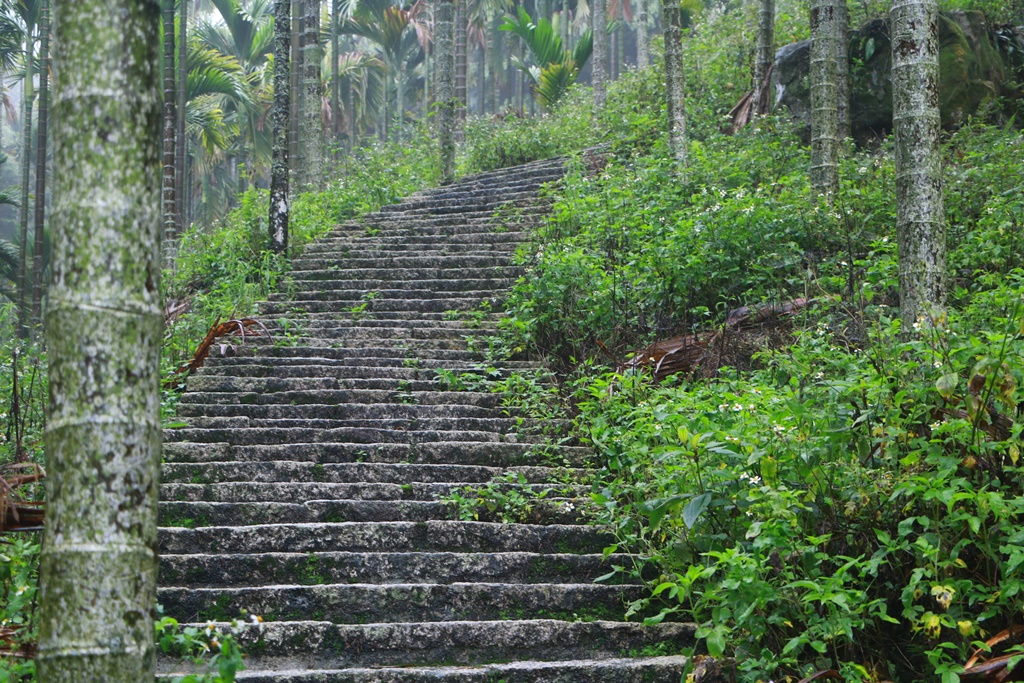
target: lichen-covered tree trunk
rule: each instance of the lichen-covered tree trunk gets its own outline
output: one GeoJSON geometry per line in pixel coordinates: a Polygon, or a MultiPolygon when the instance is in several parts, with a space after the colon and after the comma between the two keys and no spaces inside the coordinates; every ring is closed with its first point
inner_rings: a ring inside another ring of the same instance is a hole
{"type": "Polygon", "coordinates": [[[340,0],[333,0],[332,4],[330,33],[331,39],[331,105],[333,141],[336,148],[340,144],[341,136],[341,118],[340,111],[341,89],[339,75],[339,41],[338,26],[340,14],[340,0]]]}
{"type": "MultiPolygon", "coordinates": [[[[32,147],[32,123],[34,92],[34,79],[33,68],[29,65],[23,80],[23,101],[21,155],[21,195],[19,213],[20,256],[16,276],[18,303],[18,336],[24,338],[28,337],[30,312],[28,277],[29,270],[28,261],[28,235],[32,147]]],[[[26,29],[26,48],[25,52],[26,64],[31,65],[35,64],[32,33],[33,27],[29,25],[26,29]]]]}
{"type": "Polygon", "coordinates": [[[840,142],[851,136],[850,102],[851,92],[849,66],[849,47],[850,43],[849,34],[850,17],[846,0],[835,0],[836,14],[836,79],[837,101],[837,135],[840,142]]]}
{"type": "Polygon", "coordinates": [[[591,0],[591,12],[593,41],[592,62],[592,79],[593,97],[595,108],[599,110],[604,107],[606,98],[606,72],[608,52],[608,45],[606,0],[591,0]]]}
{"type": "Polygon", "coordinates": [[[468,64],[467,26],[466,0],[455,0],[454,38],[455,46],[455,98],[457,102],[456,117],[457,125],[455,133],[457,138],[461,138],[461,122],[465,119],[467,100],[467,68],[468,64]]]}
{"type": "Polygon", "coordinates": [[[45,438],[47,454],[47,514],[40,565],[40,628],[37,664],[40,683],[137,683],[154,680],[153,620],[156,594],[157,506],[161,438],[159,380],[159,357],[163,331],[160,295],[161,176],[160,7],[158,0],[58,0],[55,5],[53,128],[54,184],[52,277],[46,323],[49,358],[49,419],[45,438]]]}
{"type": "Polygon", "coordinates": [[[291,72],[290,76],[291,98],[290,126],[289,135],[289,148],[290,186],[293,191],[299,184],[300,178],[299,168],[302,164],[302,148],[299,142],[300,138],[302,87],[302,70],[301,29],[303,5],[304,0],[292,0],[291,37],[291,72]]]}
{"type": "Polygon", "coordinates": [[[899,284],[902,320],[907,331],[918,319],[944,307],[946,299],[946,242],[941,181],[940,116],[938,101],[939,66],[938,7],[935,0],[893,0],[890,7],[890,25],[892,52],[893,119],[896,155],[897,238],[899,253],[899,284]]]}
{"type": "Polygon", "coordinates": [[[50,16],[49,0],[40,0],[40,77],[36,165],[36,183],[34,215],[33,283],[31,320],[33,325],[42,325],[43,276],[43,265],[45,241],[46,173],[48,122],[50,16]]]}
{"type": "Polygon", "coordinates": [[[486,31],[486,24],[484,24],[484,29],[481,44],[477,46],[477,82],[478,112],[481,116],[486,115],[487,111],[486,107],[487,57],[488,37],[486,31]]]}
{"type": "Polygon", "coordinates": [[[175,192],[177,228],[180,235],[188,226],[189,198],[190,183],[188,181],[186,151],[185,124],[187,102],[186,98],[188,70],[187,61],[188,17],[188,0],[179,0],[178,82],[177,103],[177,123],[175,150],[176,188],[175,192]]]}
{"type": "Polygon", "coordinates": [[[269,212],[269,233],[271,249],[280,254],[288,247],[288,229],[290,210],[288,154],[288,141],[290,126],[290,88],[291,14],[291,0],[276,0],[274,20],[274,95],[272,112],[273,140],[269,212]]]}
{"type": "Polygon", "coordinates": [[[176,142],[177,114],[175,78],[175,33],[174,29],[175,17],[175,0],[164,0],[163,15],[163,61],[164,120],[163,141],[163,189],[162,200],[164,244],[168,246],[178,233],[177,215],[175,205],[176,197],[175,148],[176,142]]]}
{"type": "Polygon", "coordinates": [[[636,0],[636,19],[635,23],[636,37],[637,65],[637,69],[645,69],[649,66],[650,58],[650,41],[648,13],[648,4],[649,0],[636,0]]]}
{"type": "Polygon", "coordinates": [[[453,0],[439,0],[436,10],[435,21],[436,68],[438,133],[441,162],[441,181],[445,184],[451,182],[454,178],[456,100],[454,89],[455,72],[454,37],[454,9],[453,0]]]}
{"type": "Polygon", "coordinates": [[[560,27],[560,31],[563,47],[565,50],[572,50],[569,43],[570,37],[570,13],[569,0],[562,0],[561,5],[560,27]]]}
{"type": "Polygon", "coordinates": [[[811,42],[810,49],[811,139],[811,157],[810,178],[814,195],[823,197],[826,203],[831,203],[838,188],[838,123],[836,73],[836,0],[812,0],[810,11],[811,42]]]}
{"type": "Polygon", "coordinates": [[[669,131],[669,147],[675,159],[682,164],[686,163],[687,155],[685,100],[685,75],[683,70],[682,49],[682,35],[680,6],[678,0],[662,0],[662,12],[664,43],[664,53],[666,77],[666,95],[669,131]]]}
{"type": "Polygon", "coordinates": [[[770,104],[767,100],[767,89],[762,87],[764,80],[773,64],[775,51],[774,46],[775,0],[759,0],[755,55],[752,83],[753,98],[752,111],[761,114],[767,113],[770,104]]]}
{"type": "Polygon", "coordinates": [[[320,0],[304,0],[304,9],[302,47],[303,58],[302,65],[304,95],[300,141],[302,161],[300,168],[300,184],[303,189],[319,189],[323,181],[323,147],[321,58],[320,43],[320,0]]]}

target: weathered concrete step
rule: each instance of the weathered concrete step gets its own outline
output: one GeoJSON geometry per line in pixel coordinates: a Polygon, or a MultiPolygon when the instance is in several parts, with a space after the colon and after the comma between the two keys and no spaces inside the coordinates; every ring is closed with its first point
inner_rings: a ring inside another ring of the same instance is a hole
{"type": "Polygon", "coordinates": [[[364,444],[417,444],[427,442],[481,442],[527,444],[540,444],[546,441],[545,437],[516,434],[502,434],[489,430],[454,429],[450,430],[435,430],[420,428],[410,431],[410,425],[400,429],[361,426],[333,429],[269,427],[247,428],[232,427],[220,428],[185,428],[164,430],[164,443],[182,442],[230,444],[235,445],[279,445],[297,443],[364,444]]]}
{"type": "MultiPolygon", "coordinates": [[[[377,522],[392,521],[419,522],[457,519],[456,508],[442,501],[340,499],[336,500],[312,500],[301,503],[274,501],[231,502],[191,501],[161,501],[159,505],[160,526],[165,527],[243,526],[283,522],[297,523],[377,522]]],[[[577,524],[583,521],[582,512],[589,504],[587,500],[576,498],[552,498],[540,499],[531,509],[528,522],[534,524],[577,524]]]]}
{"type": "Polygon", "coordinates": [[[426,243],[444,244],[447,239],[459,236],[484,235],[500,235],[512,232],[528,232],[545,223],[549,212],[545,210],[527,210],[518,215],[515,222],[506,223],[489,216],[468,218],[464,216],[454,217],[425,217],[417,219],[393,220],[383,220],[368,224],[363,223],[339,226],[326,237],[305,247],[304,253],[315,253],[326,248],[342,248],[353,240],[401,234],[412,236],[443,238],[432,241],[428,239],[426,243]]]}
{"type": "MultiPolygon", "coordinates": [[[[456,326],[467,326],[468,313],[460,311],[426,312],[400,311],[371,311],[355,314],[348,312],[307,312],[295,311],[276,316],[271,320],[283,318],[294,322],[312,325],[316,324],[331,323],[339,325],[362,325],[371,326],[375,324],[388,326],[413,324],[429,326],[435,323],[450,323],[456,326]]],[[[474,312],[473,321],[475,325],[478,316],[482,327],[495,326],[506,314],[499,312],[493,312],[482,316],[474,312]]]]}
{"type": "MultiPolygon", "coordinates": [[[[427,367],[426,363],[406,364],[397,367],[372,364],[358,365],[336,361],[326,365],[313,362],[293,364],[261,364],[249,357],[248,362],[228,364],[215,363],[216,359],[210,359],[197,376],[201,377],[212,376],[220,377],[229,376],[241,379],[250,378],[272,378],[276,379],[299,378],[332,378],[344,381],[397,380],[437,381],[437,369],[447,369],[461,373],[473,373],[483,376],[483,372],[478,368],[464,363],[449,362],[437,363],[427,367]]],[[[505,378],[517,368],[497,368],[505,378]]]]}
{"type": "MultiPolygon", "coordinates": [[[[330,282],[339,282],[337,278],[341,277],[353,280],[385,280],[389,279],[412,282],[449,279],[453,278],[480,279],[513,279],[521,273],[521,268],[514,266],[493,266],[489,267],[463,269],[455,268],[407,268],[401,269],[379,268],[356,268],[336,269],[332,271],[314,270],[293,270],[287,275],[295,283],[316,282],[318,287],[328,287],[330,282]]],[[[349,282],[343,278],[340,282],[349,282]]]]}
{"type": "Polygon", "coordinates": [[[414,403],[421,406],[463,405],[484,408],[493,408],[500,405],[503,397],[497,393],[477,392],[456,392],[436,391],[436,385],[430,383],[425,390],[413,391],[407,386],[403,390],[348,390],[308,389],[269,391],[264,388],[260,391],[242,392],[232,388],[226,388],[216,391],[205,391],[191,390],[182,395],[179,406],[241,405],[289,405],[293,406],[308,405],[375,404],[403,404],[414,403]]]}
{"type": "Polygon", "coordinates": [[[388,339],[399,338],[421,339],[442,338],[463,338],[467,335],[475,335],[496,334],[497,317],[493,315],[487,316],[487,323],[476,321],[478,313],[470,314],[461,312],[425,319],[391,320],[387,319],[363,318],[356,320],[343,320],[330,316],[315,315],[278,318],[264,320],[270,329],[277,329],[282,325],[281,320],[285,320],[290,327],[303,332],[315,333],[320,329],[340,330],[344,329],[388,339]]]}
{"type": "MultiPolygon", "coordinates": [[[[182,403],[194,392],[254,394],[271,394],[283,392],[326,391],[355,392],[369,392],[392,395],[402,392],[420,392],[453,393],[441,391],[441,386],[436,379],[410,381],[383,377],[367,379],[342,379],[327,377],[306,377],[274,379],[270,378],[250,378],[221,375],[195,374],[188,379],[186,393],[182,395],[182,403]]],[[[260,401],[271,401],[275,399],[267,398],[260,401]]],[[[343,396],[339,395],[336,399],[340,402],[343,396]]],[[[461,394],[473,392],[453,392],[461,394]]]]}
{"type": "Polygon", "coordinates": [[[252,483],[281,482],[360,483],[383,483],[406,484],[442,482],[461,482],[484,483],[502,474],[513,473],[530,483],[543,484],[556,480],[580,484],[588,483],[593,474],[585,470],[534,466],[522,466],[503,468],[474,465],[407,463],[315,463],[299,461],[280,460],[276,461],[233,461],[197,464],[179,463],[164,463],[160,480],[165,484],[174,482],[211,483],[233,482],[252,483]]]}
{"type": "Polygon", "coordinates": [[[293,300],[261,303],[259,308],[262,314],[277,315],[293,312],[311,312],[353,314],[371,316],[382,311],[398,311],[416,313],[430,312],[441,313],[449,311],[467,311],[476,309],[482,301],[493,298],[494,293],[489,291],[449,292],[442,298],[413,298],[381,296],[367,302],[363,302],[357,297],[353,299],[329,301],[305,300],[293,300]],[[353,311],[353,306],[360,306],[366,303],[365,309],[353,311]]]}
{"type": "Polygon", "coordinates": [[[513,467],[519,465],[553,464],[559,466],[587,466],[592,458],[591,450],[584,447],[558,446],[538,446],[533,444],[484,442],[444,442],[393,443],[309,443],[295,442],[273,445],[233,445],[225,443],[166,442],[163,447],[164,462],[197,463],[240,462],[262,462],[286,459],[312,463],[402,463],[482,465],[492,467],[513,467]]]}
{"type": "Polygon", "coordinates": [[[231,615],[247,613],[261,615],[268,621],[299,621],[310,618],[340,624],[491,621],[495,620],[533,618],[619,621],[624,613],[623,601],[640,598],[643,586],[580,584],[521,584],[472,582],[447,584],[427,583],[399,584],[330,584],[314,586],[285,585],[241,588],[164,588],[159,591],[158,600],[167,614],[181,621],[221,620],[231,615]]]}
{"type": "Polygon", "coordinates": [[[495,213],[499,209],[512,211],[538,205],[536,196],[528,196],[524,198],[506,201],[492,199],[469,204],[457,201],[424,202],[419,205],[412,204],[406,205],[396,205],[394,210],[385,210],[378,212],[365,214],[361,219],[366,222],[402,220],[427,216],[436,217],[447,215],[458,216],[484,216],[495,213]]]}
{"type": "MultiPolygon", "coordinates": [[[[161,500],[184,502],[287,502],[321,500],[431,501],[449,495],[455,490],[474,485],[478,486],[480,482],[384,483],[343,483],[290,481],[286,482],[162,483],[160,489],[161,500]]],[[[590,490],[584,486],[559,486],[559,490],[577,498],[586,495],[590,490]]],[[[520,487],[530,489],[537,495],[553,489],[551,484],[527,484],[520,487]]],[[[208,481],[203,477],[197,477],[197,481],[208,481]]]]}
{"type": "Polygon", "coordinates": [[[475,249],[475,253],[460,253],[453,248],[449,253],[435,253],[425,254],[418,250],[412,253],[382,251],[368,249],[360,253],[349,252],[348,256],[299,258],[293,261],[294,267],[301,270],[311,270],[320,269],[328,271],[333,267],[335,271],[343,267],[358,268],[393,268],[397,269],[418,268],[480,268],[509,265],[510,255],[516,245],[510,244],[494,245],[488,250],[475,249]]]}
{"type": "Polygon", "coordinates": [[[497,191],[482,192],[475,188],[470,187],[460,188],[452,188],[447,191],[424,196],[411,195],[398,204],[389,205],[382,207],[380,213],[399,213],[411,209],[436,207],[445,208],[457,204],[463,206],[474,206],[484,204],[499,204],[503,202],[510,203],[523,200],[531,202],[538,201],[536,188],[531,186],[521,187],[511,187],[506,185],[497,191]]]}
{"type": "Polygon", "coordinates": [[[531,229],[541,224],[541,220],[533,220],[509,228],[499,229],[495,225],[480,221],[455,225],[440,225],[416,223],[409,221],[384,223],[378,228],[369,228],[360,233],[352,234],[345,240],[319,243],[316,251],[305,253],[320,253],[331,250],[332,246],[339,250],[344,250],[346,246],[355,247],[369,243],[376,242],[383,245],[393,243],[419,244],[424,246],[424,251],[430,251],[448,244],[483,244],[505,242],[522,242],[529,238],[531,229]]]}
{"type": "MultiPolygon", "coordinates": [[[[451,360],[413,355],[402,357],[394,357],[394,349],[382,349],[387,355],[376,357],[370,354],[360,354],[358,350],[287,347],[252,347],[238,346],[239,355],[226,357],[210,357],[203,369],[208,372],[230,368],[237,369],[258,363],[271,375],[273,370],[294,367],[309,367],[320,368],[324,377],[338,376],[332,373],[332,369],[345,367],[372,368],[429,368],[431,375],[436,376],[436,369],[447,369],[484,374],[485,370],[476,363],[469,360],[451,360]],[[256,356],[256,351],[267,351],[256,356]]],[[[498,371],[533,370],[542,366],[533,361],[500,361],[489,365],[486,372],[489,377],[491,368],[498,371]]],[[[230,373],[245,376],[242,371],[230,373]]]]}
{"type": "MultiPolygon", "coordinates": [[[[399,280],[394,278],[387,280],[314,280],[298,281],[293,296],[297,299],[311,299],[310,293],[325,294],[337,291],[356,292],[376,292],[378,296],[386,296],[388,291],[409,292],[489,292],[489,296],[507,290],[515,284],[515,278],[502,278],[476,279],[460,278],[456,272],[450,272],[450,278],[443,280],[399,280]]],[[[346,273],[342,270],[338,270],[339,276],[346,273]]],[[[287,293],[280,293],[280,297],[286,297],[287,293]]]]}
{"type": "Polygon", "coordinates": [[[396,355],[396,348],[387,346],[365,347],[360,349],[309,347],[304,346],[258,345],[254,343],[237,346],[236,356],[218,359],[221,363],[236,360],[242,360],[258,355],[261,360],[269,362],[302,359],[315,359],[319,361],[331,361],[356,359],[363,360],[378,359],[391,360],[400,366],[407,363],[408,359],[435,360],[480,360],[481,354],[464,350],[406,349],[405,355],[396,355]]]}
{"type": "Polygon", "coordinates": [[[478,431],[507,436],[514,434],[521,436],[538,433],[542,430],[551,433],[560,429],[566,429],[569,423],[564,420],[532,420],[516,418],[490,417],[422,417],[394,418],[382,417],[370,420],[363,418],[350,419],[310,418],[251,418],[243,416],[213,417],[199,416],[183,418],[183,428],[166,430],[165,439],[178,432],[201,429],[214,430],[269,430],[276,429],[284,431],[302,430],[306,432],[325,431],[337,432],[365,428],[367,424],[372,424],[374,429],[404,431],[415,437],[418,433],[468,431],[474,432],[478,431]]]}
{"type": "MultiPolygon", "coordinates": [[[[255,426],[266,420],[306,421],[313,419],[328,427],[333,421],[373,420],[483,419],[500,417],[501,413],[494,407],[463,404],[446,403],[434,405],[415,404],[410,398],[409,402],[317,404],[265,404],[255,405],[241,404],[185,403],[179,405],[178,415],[193,426],[213,426],[214,423],[202,423],[202,419],[246,417],[252,420],[242,426],[255,426]]],[[[474,423],[464,422],[459,426],[468,426],[474,423]]],[[[500,423],[498,428],[503,428],[509,423],[500,423]]]]}
{"type": "Polygon", "coordinates": [[[490,664],[468,667],[456,666],[357,668],[312,671],[304,669],[241,672],[236,679],[241,683],[515,683],[678,683],[686,671],[688,657],[678,656],[597,660],[584,659],[552,662],[530,661],[490,664]]]}
{"type": "MultiPolygon", "coordinates": [[[[474,341],[483,335],[472,334],[470,330],[464,330],[461,335],[453,335],[447,339],[440,338],[416,340],[409,340],[401,338],[387,338],[380,335],[368,337],[335,337],[331,328],[319,328],[315,330],[308,330],[300,336],[295,332],[289,332],[290,336],[286,336],[273,328],[269,328],[273,337],[259,337],[247,340],[247,344],[253,347],[265,347],[286,346],[290,343],[300,344],[307,348],[339,348],[354,349],[387,347],[406,359],[410,350],[420,351],[420,356],[427,357],[435,350],[456,351],[465,351],[470,343],[479,343],[483,349],[486,343],[474,341]],[[467,343],[467,336],[472,341],[467,343]],[[287,343],[281,343],[285,338],[287,343]]],[[[351,335],[351,331],[346,328],[341,333],[351,335]]]]}
{"type": "MultiPolygon", "coordinates": [[[[323,622],[268,622],[241,635],[242,649],[250,653],[249,672],[296,669],[307,670],[358,667],[405,666],[428,664],[469,665],[507,661],[565,661],[587,659],[617,659],[635,651],[659,646],[670,652],[677,652],[694,644],[695,625],[668,622],[647,628],[635,623],[598,621],[592,622],[569,622],[557,620],[531,620],[527,621],[442,622],[346,625],[323,622]]],[[[163,673],[178,669],[178,662],[160,660],[163,673]]]]}
{"type": "Polygon", "coordinates": [[[532,525],[450,521],[415,522],[376,522],[284,524],[231,527],[208,527],[196,529],[164,528],[159,533],[160,554],[214,553],[317,552],[329,551],[370,552],[549,552],[586,554],[600,551],[614,542],[612,535],[593,527],[578,525],[532,525]]]}
{"type": "Polygon", "coordinates": [[[331,583],[451,583],[472,581],[530,583],[589,582],[609,572],[611,564],[627,564],[627,559],[619,555],[556,553],[543,554],[522,552],[482,553],[413,552],[403,553],[324,552],[312,554],[286,552],[258,554],[182,554],[162,555],[160,559],[160,585],[206,587],[247,585],[252,586],[288,583],[307,585],[331,583]]]}

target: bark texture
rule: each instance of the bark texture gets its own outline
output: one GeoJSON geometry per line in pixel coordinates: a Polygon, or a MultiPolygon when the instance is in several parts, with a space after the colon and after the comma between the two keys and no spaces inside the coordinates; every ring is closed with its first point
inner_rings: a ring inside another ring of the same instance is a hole
{"type": "Polygon", "coordinates": [[[597,109],[603,108],[606,100],[606,91],[608,51],[606,0],[591,0],[592,33],[593,37],[592,66],[592,80],[594,104],[597,109]]]}
{"type": "Polygon", "coordinates": [[[46,440],[48,459],[47,519],[41,558],[40,636],[37,663],[40,683],[135,683],[154,680],[153,618],[156,593],[157,491],[161,435],[159,416],[159,357],[162,333],[160,294],[161,175],[160,8],[158,0],[57,0],[54,16],[54,231],[52,276],[47,321],[50,408],[46,440]]]}
{"type": "Polygon", "coordinates": [[[340,15],[340,0],[333,0],[331,8],[330,34],[331,40],[331,93],[332,135],[335,147],[341,144],[341,116],[340,111],[341,89],[339,75],[339,41],[338,26],[340,15]]]}
{"type": "MultiPolygon", "coordinates": [[[[467,55],[467,17],[465,4],[467,0],[455,0],[454,36],[455,50],[455,99],[457,100],[456,119],[459,123],[465,119],[467,100],[467,68],[468,64],[467,55]]],[[[461,137],[461,125],[457,125],[456,136],[461,137]]]]}
{"type": "Polygon", "coordinates": [[[46,184],[48,124],[50,15],[49,0],[42,0],[40,7],[40,77],[36,166],[36,188],[35,192],[32,309],[31,321],[33,326],[42,324],[43,276],[43,267],[45,236],[46,184]]]}
{"type": "Polygon", "coordinates": [[[687,161],[686,123],[684,86],[685,82],[682,60],[682,35],[680,9],[678,0],[662,0],[663,33],[665,46],[664,51],[666,78],[666,93],[669,128],[669,146],[676,160],[683,164],[687,161]]]}
{"type": "MultiPolygon", "coordinates": [[[[26,70],[26,76],[23,82],[23,100],[21,154],[21,195],[19,213],[20,254],[16,276],[18,292],[18,335],[23,338],[28,337],[30,311],[28,277],[28,238],[29,208],[32,149],[32,123],[34,92],[34,79],[33,70],[30,65],[26,70]]],[[[31,65],[35,63],[32,33],[33,26],[28,26],[26,32],[26,64],[31,65]]]]}
{"type": "Polygon", "coordinates": [[[812,0],[810,11],[811,42],[810,51],[811,137],[811,164],[810,173],[812,188],[815,194],[824,197],[827,203],[831,203],[838,188],[838,94],[836,82],[836,9],[835,0],[812,0]]]}
{"type": "Polygon", "coordinates": [[[164,0],[163,19],[164,34],[163,39],[163,61],[164,120],[163,141],[163,189],[162,202],[164,241],[165,245],[175,238],[178,232],[178,224],[176,210],[176,190],[175,151],[177,124],[177,112],[175,74],[175,5],[174,0],[164,0]]]}
{"type": "Polygon", "coordinates": [[[764,101],[769,99],[769,89],[761,87],[774,61],[774,42],[775,0],[759,0],[755,56],[752,83],[753,96],[752,111],[759,113],[765,113],[771,103],[764,101]]]}
{"type": "Polygon", "coordinates": [[[455,66],[454,61],[454,11],[453,0],[439,0],[436,11],[435,24],[436,56],[437,110],[439,146],[441,159],[441,180],[443,184],[450,183],[454,178],[455,136],[455,111],[456,103],[454,89],[455,66]]]}
{"type": "Polygon", "coordinates": [[[272,113],[273,139],[269,217],[270,247],[277,252],[284,252],[288,245],[288,228],[290,212],[288,155],[290,122],[290,63],[291,40],[290,0],[277,0],[275,7],[274,50],[274,96],[272,113]]]}
{"type": "Polygon", "coordinates": [[[290,76],[291,98],[291,108],[289,138],[289,161],[291,188],[297,187],[300,179],[299,170],[302,161],[301,156],[302,150],[299,143],[300,133],[302,78],[301,24],[303,5],[303,0],[292,0],[291,35],[291,72],[290,76]]]}
{"type": "Polygon", "coordinates": [[[849,53],[850,43],[849,32],[850,20],[849,11],[846,0],[835,0],[836,4],[836,77],[837,99],[837,132],[840,142],[851,136],[851,92],[849,64],[850,60],[849,53]]]}
{"type": "Polygon", "coordinates": [[[187,216],[188,212],[186,193],[189,187],[187,180],[186,157],[185,123],[187,103],[186,95],[188,70],[187,66],[188,12],[188,0],[179,0],[178,82],[177,103],[177,124],[175,148],[176,189],[175,193],[177,229],[180,235],[187,228],[188,224],[187,216]]]}
{"type": "Polygon", "coordinates": [[[300,144],[303,149],[301,154],[303,162],[299,168],[300,174],[300,184],[303,188],[318,189],[323,183],[323,146],[321,56],[320,45],[320,0],[304,0],[304,9],[302,47],[303,58],[302,62],[303,84],[304,95],[300,144]]]}
{"type": "Polygon", "coordinates": [[[937,20],[938,8],[935,0],[894,0],[890,7],[890,27],[892,42],[893,121],[896,152],[897,231],[899,254],[899,282],[902,318],[907,329],[935,308],[944,308],[946,299],[946,242],[941,181],[940,116],[938,103],[939,47],[937,20]]]}
{"type": "Polygon", "coordinates": [[[649,66],[650,60],[650,40],[648,12],[648,6],[649,0],[636,0],[636,6],[637,10],[635,26],[636,34],[637,69],[645,69],[649,66]]]}

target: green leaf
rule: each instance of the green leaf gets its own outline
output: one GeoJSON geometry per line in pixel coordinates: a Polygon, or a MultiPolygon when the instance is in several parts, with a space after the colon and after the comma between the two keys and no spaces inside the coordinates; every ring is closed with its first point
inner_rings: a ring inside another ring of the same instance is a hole
{"type": "Polygon", "coordinates": [[[958,382],[958,375],[955,373],[949,373],[939,378],[936,382],[936,388],[941,396],[946,399],[951,398],[955,392],[958,382]]]}
{"type": "Polygon", "coordinates": [[[713,657],[721,657],[725,650],[726,645],[724,633],[716,629],[707,635],[706,642],[709,654],[713,657]]]}
{"type": "Polygon", "coordinates": [[[688,529],[692,529],[699,516],[703,513],[708,506],[711,500],[711,493],[703,493],[689,501],[683,510],[683,519],[684,523],[688,529]]]}

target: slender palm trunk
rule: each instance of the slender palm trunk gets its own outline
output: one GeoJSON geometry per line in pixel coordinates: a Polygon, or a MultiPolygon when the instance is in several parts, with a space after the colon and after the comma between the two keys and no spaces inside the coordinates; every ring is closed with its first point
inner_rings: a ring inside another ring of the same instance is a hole
{"type": "Polygon", "coordinates": [[[775,0],[760,0],[759,4],[755,56],[752,83],[753,96],[752,111],[761,114],[767,113],[769,106],[767,99],[767,89],[762,87],[763,82],[774,62],[774,42],[775,0]]]}
{"type": "Polygon", "coordinates": [[[649,66],[650,58],[650,43],[648,12],[648,0],[636,0],[637,6],[637,10],[635,26],[636,34],[637,64],[637,69],[645,69],[649,66]]]}
{"type": "Polygon", "coordinates": [[[455,44],[455,95],[457,102],[456,121],[457,119],[456,137],[461,138],[461,122],[465,119],[467,100],[467,17],[465,5],[467,0],[455,0],[455,32],[454,36],[455,44]]]}
{"type": "Polygon", "coordinates": [[[497,29],[501,22],[499,13],[495,12],[492,18],[491,33],[493,44],[490,54],[490,77],[489,81],[491,86],[488,90],[489,101],[489,110],[494,113],[498,113],[502,105],[501,91],[502,77],[501,79],[503,54],[502,36],[504,32],[497,29]]]}
{"type": "Polygon", "coordinates": [[[291,90],[290,103],[291,108],[290,119],[289,139],[290,187],[292,191],[299,185],[299,170],[302,164],[300,137],[300,128],[302,92],[301,84],[302,70],[301,29],[303,0],[292,0],[291,37],[291,62],[290,85],[291,90]]]}
{"type": "Polygon", "coordinates": [[[404,59],[400,59],[398,74],[396,81],[396,107],[397,111],[396,122],[396,134],[397,142],[401,145],[403,138],[403,131],[405,119],[405,112],[406,70],[406,63],[404,59]]]}
{"type": "Polygon", "coordinates": [[[482,44],[477,47],[477,86],[478,108],[478,114],[482,116],[486,114],[486,91],[487,76],[486,72],[487,64],[487,37],[485,32],[482,44]]]}
{"type": "Polygon", "coordinates": [[[323,145],[321,55],[319,38],[321,0],[305,0],[302,46],[303,58],[303,87],[304,95],[300,144],[304,151],[301,154],[303,162],[300,168],[300,183],[303,188],[319,189],[323,182],[323,145]]]}
{"type": "Polygon", "coordinates": [[[892,40],[893,64],[892,72],[896,166],[897,230],[899,256],[899,283],[902,321],[908,336],[914,323],[946,305],[946,242],[942,188],[942,167],[940,143],[940,115],[938,103],[939,64],[938,9],[936,0],[893,0],[890,7],[890,28],[892,40]]]}
{"type": "Polygon", "coordinates": [[[348,148],[350,152],[356,147],[356,124],[355,95],[354,88],[350,78],[346,89],[347,104],[346,108],[348,129],[348,148]]]}
{"type": "Polygon", "coordinates": [[[608,58],[608,40],[607,27],[606,0],[591,0],[591,11],[593,42],[592,65],[592,76],[593,96],[595,108],[599,110],[604,107],[606,98],[606,70],[608,58]]]}
{"type": "Polygon", "coordinates": [[[682,36],[680,6],[677,0],[662,0],[662,10],[664,41],[665,45],[664,53],[666,77],[666,91],[669,126],[669,147],[675,159],[681,164],[687,164],[687,148],[685,102],[685,75],[683,70],[682,49],[682,36]]]}
{"type": "Polygon", "coordinates": [[[571,49],[569,44],[570,26],[571,20],[570,22],[569,0],[562,0],[560,22],[560,31],[562,40],[563,48],[567,50],[571,49]]]}
{"type": "MultiPolygon", "coordinates": [[[[23,83],[23,106],[21,156],[21,202],[19,211],[20,255],[18,266],[17,279],[19,319],[18,331],[19,337],[27,338],[29,331],[30,308],[28,278],[28,234],[32,148],[32,124],[34,89],[34,76],[32,67],[28,65],[23,83]]],[[[32,25],[26,29],[26,65],[34,64],[34,52],[32,40],[32,25]]]]}
{"type": "Polygon", "coordinates": [[[838,139],[842,141],[851,136],[850,107],[850,100],[851,96],[849,70],[849,28],[850,22],[849,11],[846,0],[836,0],[836,77],[837,99],[838,139]]]}
{"type": "Polygon", "coordinates": [[[835,0],[812,0],[810,12],[811,42],[810,53],[811,135],[811,160],[810,177],[813,191],[831,205],[838,188],[838,114],[837,108],[835,26],[836,21],[835,0]]]}
{"type": "Polygon", "coordinates": [[[339,41],[338,28],[340,12],[340,0],[333,0],[331,16],[331,96],[332,129],[335,151],[340,146],[341,138],[341,119],[340,110],[341,88],[339,76],[339,41]]]}
{"type": "Polygon", "coordinates": [[[456,105],[454,88],[455,70],[454,47],[454,13],[453,0],[439,0],[437,7],[435,21],[437,100],[438,134],[441,159],[441,183],[449,183],[454,179],[455,129],[456,105]]]}
{"type": "Polygon", "coordinates": [[[50,407],[47,432],[47,517],[40,561],[39,641],[37,663],[40,683],[135,683],[155,680],[154,620],[157,570],[157,499],[161,441],[159,367],[163,322],[160,298],[161,168],[160,6],[152,0],[60,0],[55,4],[53,274],[47,317],[50,407]],[[97,59],[97,55],[132,55],[131,59],[97,59]]]}
{"type": "Polygon", "coordinates": [[[286,251],[288,244],[288,231],[290,208],[289,187],[288,149],[290,102],[290,65],[291,13],[290,0],[276,0],[274,35],[274,96],[272,113],[273,141],[269,217],[270,248],[279,253],[286,251]]]}
{"type": "Polygon", "coordinates": [[[36,156],[36,185],[34,215],[33,291],[32,300],[32,325],[42,325],[43,274],[44,264],[46,187],[49,75],[49,55],[50,13],[49,0],[42,0],[40,7],[40,33],[41,37],[40,58],[40,76],[37,149],[36,156]]]}
{"type": "Polygon", "coordinates": [[[188,214],[191,195],[187,172],[185,125],[187,102],[186,97],[188,69],[187,59],[188,23],[188,0],[180,0],[179,19],[178,74],[177,112],[177,124],[175,148],[175,168],[176,186],[175,193],[177,230],[179,235],[189,226],[188,214]]]}
{"type": "Polygon", "coordinates": [[[174,30],[175,8],[174,0],[164,0],[163,17],[163,83],[164,105],[163,154],[163,238],[165,247],[169,247],[178,233],[178,225],[176,209],[176,184],[175,151],[177,124],[177,116],[175,74],[175,49],[174,30]]]}

